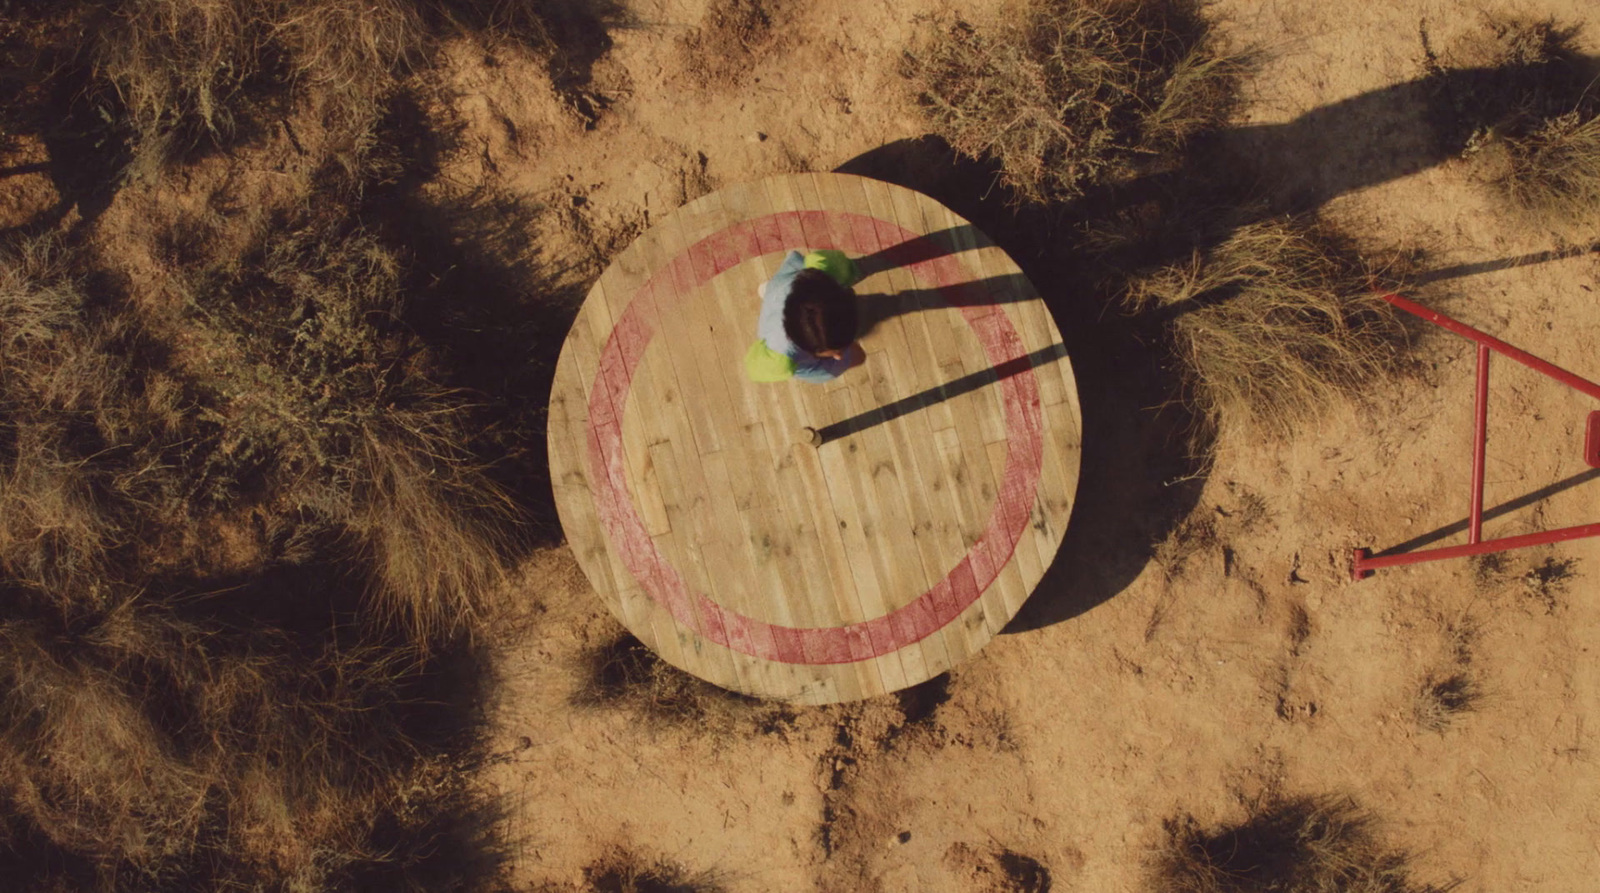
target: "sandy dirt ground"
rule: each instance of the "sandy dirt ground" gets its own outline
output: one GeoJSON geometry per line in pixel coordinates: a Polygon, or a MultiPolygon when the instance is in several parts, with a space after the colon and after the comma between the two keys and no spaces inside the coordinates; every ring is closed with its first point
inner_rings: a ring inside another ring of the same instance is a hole
{"type": "MultiPolygon", "coordinates": [[[[1600,787],[1595,738],[1600,722],[1600,607],[1590,576],[1600,552],[1595,541],[1511,553],[1501,565],[1453,561],[1349,581],[1349,549],[1390,546],[1464,519],[1470,466],[1472,349],[1441,336],[1423,342],[1423,370],[1355,407],[1340,407],[1285,446],[1226,442],[1187,516],[1177,521],[1136,576],[1104,603],[1069,619],[996,640],[937,691],[723,727],[649,722],[625,710],[572,710],[582,653],[616,635],[568,553],[553,549],[528,568],[528,595],[542,607],[536,640],[509,657],[494,780],[509,798],[520,873],[531,882],[580,885],[585,867],[621,851],[678,865],[731,891],[961,891],[1038,889],[1038,864],[1056,890],[1147,890],[1147,864],[1171,820],[1238,821],[1265,794],[1349,794],[1378,817],[1382,834],[1412,855],[1418,881],[1462,880],[1461,891],[1589,891],[1600,871],[1600,787]],[[1484,695],[1441,733],[1417,721],[1417,694],[1427,683],[1461,673],[1484,695]]],[[[798,169],[829,170],[882,145],[923,133],[895,67],[923,12],[914,4],[822,2],[772,5],[773,28],[738,32],[734,4],[675,2],[638,8],[641,28],[621,31],[595,69],[593,89],[614,102],[588,131],[502,70],[461,69],[485,148],[481,174],[525,194],[580,197],[597,230],[626,230],[716,184],[798,169]],[[711,63],[704,46],[744,47],[749,53],[711,63]]],[[[1410,164],[1372,155],[1426,139],[1402,103],[1331,121],[1272,164],[1329,195],[1324,213],[1377,246],[1425,248],[1428,268],[1440,270],[1568,246],[1584,236],[1527,226],[1497,211],[1464,163],[1410,164]],[[1382,167],[1385,182],[1362,183],[1362,165],[1382,167]]],[[[1481,24],[1479,6],[1436,2],[1333,5],[1281,1],[1220,4],[1228,34],[1265,52],[1241,125],[1272,125],[1421,76],[1425,44],[1443,48],[1481,24]]],[[[1590,255],[1441,280],[1421,296],[1579,373],[1598,375],[1600,257],[1590,255]]],[[[1587,399],[1528,371],[1495,366],[1486,497],[1491,507],[1585,472],[1579,448],[1587,399]]],[[[1593,520],[1594,486],[1575,486],[1487,522],[1488,537],[1593,520]]],[[[1600,36],[1592,8],[1574,0],[1501,10],[1587,23],[1586,52],[1600,36]]],[[[1048,580],[1033,599],[1066,598],[1087,569],[1070,568],[1048,580]]]]}
{"type": "MultiPolygon", "coordinates": [[[[1137,525],[1075,517],[1060,558],[1017,624],[943,681],[879,701],[801,711],[735,703],[722,713],[677,722],[624,706],[581,707],[590,654],[620,634],[564,547],[543,549],[519,571],[529,630],[503,656],[486,781],[503,795],[518,882],[529,889],[586,889],[597,865],[627,854],[733,893],[1041,890],[1150,890],[1148,862],[1184,816],[1208,825],[1239,820],[1264,795],[1348,795],[1374,814],[1383,837],[1410,854],[1415,877],[1474,893],[1595,891],[1600,868],[1600,540],[1523,550],[1496,562],[1449,561],[1350,581],[1351,548],[1463,541],[1470,461],[1473,350],[1441,335],[1421,342],[1419,369],[1354,406],[1337,406],[1286,444],[1224,440],[1208,474],[1172,484],[1173,499],[1139,504],[1137,525]],[[1459,676],[1483,695],[1439,730],[1418,719],[1419,691],[1459,676]],[[1099,537],[1116,537],[1132,566],[1098,566],[1099,537]]],[[[470,149],[447,163],[434,190],[506,194],[540,210],[539,252],[580,281],[654,219],[716,186],[786,171],[825,170],[926,131],[898,68],[904,49],[942,8],[933,0],[639,0],[595,55],[587,84],[556,86],[538,58],[460,46],[443,74],[470,149]]],[[[1583,24],[1579,47],[1600,55],[1600,12],[1587,0],[1464,3],[1427,0],[1332,4],[1301,0],[1226,0],[1213,8],[1231,37],[1262,52],[1233,141],[1259,147],[1274,189],[1296,189],[1373,249],[1418,249],[1438,278],[1417,296],[1580,374],[1600,379],[1600,253],[1525,264],[1499,262],[1600,238],[1528,224],[1499,210],[1466,162],[1425,157],[1426,130],[1404,92],[1375,103],[1360,99],[1422,77],[1427,48],[1442,52],[1497,11],[1583,24]]],[[[1489,423],[1488,506],[1565,483],[1487,521],[1489,538],[1600,520],[1596,486],[1579,453],[1590,400],[1523,369],[1496,364],[1489,423]]],[[[233,215],[259,215],[302,190],[310,175],[283,146],[201,165],[163,194],[127,192],[105,213],[103,231],[123,240],[133,284],[159,284],[159,262],[147,258],[152,213],[228,184],[233,215]]],[[[1160,408],[1114,401],[1094,419],[1144,418],[1160,408]]],[[[1085,458],[1084,484],[1115,495],[1118,480],[1085,458]]],[[[962,3],[962,14],[981,21],[995,3],[962,3]]],[[[23,177],[5,200],[36,204],[23,177]]],[[[1067,337],[1092,344],[1092,321],[1067,337]]],[[[1080,390],[1103,386],[1080,368],[1080,390]]],[[[1181,442],[1143,448],[1181,455],[1181,442]]]]}

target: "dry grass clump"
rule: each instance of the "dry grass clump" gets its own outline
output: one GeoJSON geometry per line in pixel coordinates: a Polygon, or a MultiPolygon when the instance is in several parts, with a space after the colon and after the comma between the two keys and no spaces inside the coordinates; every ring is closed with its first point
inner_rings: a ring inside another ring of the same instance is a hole
{"type": "Polygon", "coordinates": [[[213,270],[193,287],[195,318],[209,341],[190,360],[207,385],[204,412],[217,425],[213,448],[201,470],[207,495],[223,504],[241,499],[257,501],[348,542],[370,569],[370,606],[376,615],[426,641],[473,628],[483,620],[502,575],[514,507],[469,453],[470,406],[465,399],[432,381],[426,352],[402,321],[405,307],[400,257],[361,228],[337,221],[287,226],[274,232],[236,269],[213,270]]]}
{"type": "Polygon", "coordinates": [[[686,59],[685,68],[700,87],[733,86],[749,79],[751,70],[759,59],[781,50],[790,21],[800,12],[795,4],[781,0],[714,0],[698,25],[681,36],[677,42],[686,59]]]}
{"type": "Polygon", "coordinates": [[[1600,223],[1600,114],[1585,115],[1575,111],[1545,120],[1525,135],[1506,138],[1506,169],[1495,179],[1495,184],[1512,204],[1525,213],[1538,219],[1592,225],[1600,223]]]}
{"type": "Polygon", "coordinates": [[[297,231],[272,235],[259,253],[204,280],[226,291],[200,291],[181,339],[163,338],[113,286],[77,271],[88,258],[41,240],[0,252],[0,815],[0,871],[21,888],[68,879],[83,889],[351,888],[357,878],[401,876],[374,888],[410,889],[419,877],[467,870],[493,848],[473,823],[487,811],[450,767],[472,749],[458,736],[476,695],[445,689],[440,661],[461,651],[460,635],[484,628],[482,610],[499,581],[508,507],[466,455],[465,403],[426,379],[421,352],[396,321],[398,260],[368,237],[323,231],[317,240],[297,231]],[[256,536],[245,563],[218,570],[206,552],[223,531],[256,536]],[[363,611],[392,623],[355,625],[363,611]]]}
{"type": "MultiPolygon", "coordinates": [[[[484,669],[470,646],[492,615],[517,510],[485,473],[481,400],[443,386],[442,351],[415,333],[412,299],[422,278],[411,257],[353,222],[360,209],[327,206],[234,239],[203,229],[161,245],[170,293],[129,295],[130,280],[98,270],[95,233],[71,251],[49,241],[0,242],[0,878],[5,889],[168,890],[469,889],[498,870],[493,808],[467,779],[477,751],[484,669]]],[[[481,26],[534,31],[534,4],[435,0],[86,0],[52,7],[0,3],[0,93],[30,105],[0,112],[8,131],[47,136],[53,176],[92,159],[96,176],[61,208],[112,195],[131,138],[149,163],[250,137],[262,123],[292,122],[310,153],[368,153],[405,81],[441,37],[481,26]],[[72,27],[40,24],[57,13],[72,27]]],[[[392,151],[423,168],[408,144],[392,151]]]]}
{"type": "Polygon", "coordinates": [[[71,17],[78,25],[69,29],[42,28],[34,11],[0,8],[0,58],[12,58],[3,43],[11,24],[53,44],[22,60],[36,83],[82,80],[107,87],[116,101],[99,105],[98,113],[126,125],[135,147],[135,172],[148,177],[198,147],[228,146],[286,122],[319,132],[315,148],[352,170],[373,141],[373,129],[390,100],[407,86],[410,76],[429,67],[443,42],[465,36],[487,45],[521,44],[547,57],[560,85],[587,79],[585,69],[604,44],[604,28],[622,17],[610,3],[595,3],[595,13],[580,13],[549,4],[495,0],[68,0],[53,5],[55,17],[71,17]]]}
{"type": "Polygon", "coordinates": [[[681,866],[665,860],[647,860],[629,851],[618,850],[584,869],[585,882],[592,893],[720,893],[724,889],[710,872],[692,872],[681,866]]]}
{"type": "Polygon", "coordinates": [[[1410,877],[1405,854],[1387,846],[1375,832],[1373,818],[1347,797],[1302,797],[1257,804],[1243,823],[1206,829],[1189,817],[1167,821],[1168,842],[1154,860],[1153,889],[1165,893],[1432,893],[1443,893],[1456,885],[1417,884],[1410,877]]]}
{"type": "Polygon", "coordinates": [[[0,569],[12,580],[78,603],[120,580],[136,586],[151,568],[192,565],[182,545],[209,541],[218,517],[260,511],[271,521],[258,527],[259,552],[291,560],[306,542],[335,542],[369,580],[368,615],[425,643],[480,627],[501,580],[515,508],[469,453],[471,404],[431,380],[427,352],[400,320],[404,307],[400,258],[363,231],[330,225],[280,228],[240,264],[225,263],[197,277],[181,352],[138,325],[131,310],[111,300],[91,306],[48,243],[34,243],[0,263],[0,454],[0,569]]]}
{"type": "Polygon", "coordinates": [[[374,822],[389,823],[393,836],[432,835],[405,807],[451,793],[435,769],[442,753],[421,743],[405,725],[416,708],[407,692],[421,665],[417,655],[403,650],[296,646],[285,638],[256,630],[224,634],[130,600],[65,622],[48,614],[0,622],[0,801],[6,813],[90,869],[98,888],[220,889],[261,884],[270,878],[287,889],[321,889],[399,858],[373,839],[374,822]]]}
{"type": "Polygon", "coordinates": [[[781,705],[771,704],[715,686],[665,662],[634,636],[624,633],[585,652],[582,658],[580,681],[570,700],[575,707],[625,709],[655,723],[671,726],[695,727],[712,732],[726,732],[738,726],[764,727],[779,721],[786,708],[781,705]]]}
{"type": "Polygon", "coordinates": [[[1473,678],[1466,673],[1457,671],[1440,678],[1431,677],[1425,681],[1419,690],[1413,703],[1413,712],[1418,725],[1425,730],[1443,732],[1463,713],[1472,711],[1482,697],[1482,692],[1473,678]]]}
{"type": "Polygon", "coordinates": [[[450,635],[482,628],[477,611],[499,580],[505,505],[464,456],[463,405],[415,371],[415,347],[393,333],[393,256],[359,237],[270,248],[242,268],[253,286],[207,296],[232,310],[199,313],[180,351],[139,325],[133,308],[72,268],[84,258],[39,241],[0,254],[0,815],[0,873],[20,889],[68,883],[76,889],[347,889],[377,877],[375,889],[432,889],[420,879],[491,869],[495,847],[480,820],[491,813],[454,768],[470,755],[471,693],[445,685],[440,661],[461,651],[450,635]],[[230,513],[260,518],[255,563],[222,577],[199,556],[230,513]],[[401,635],[351,624],[367,578],[366,610],[396,618],[401,635]],[[217,374],[196,358],[208,349],[229,349],[217,374]]]}
{"type": "Polygon", "coordinates": [[[1002,178],[1023,200],[1039,202],[1074,198],[1090,186],[1129,174],[1153,157],[1179,150],[1196,134],[1223,124],[1232,112],[1246,57],[1230,50],[1202,16],[1202,4],[1193,0],[1030,0],[1019,17],[981,28],[960,20],[927,45],[908,53],[906,69],[932,127],[962,153],[998,160],[1002,178]]]}
{"type": "Polygon", "coordinates": [[[1511,588],[1532,603],[1536,603],[1547,614],[1554,614],[1563,607],[1565,594],[1575,577],[1579,576],[1576,559],[1562,559],[1546,556],[1539,560],[1518,566],[1507,555],[1490,553],[1474,561],[1475,582],[1484,591],[1493,591],[1514,583],[1521,583],[1511,588]]]}
{"type": "Polygon", "coordinates": [[[68,256],[50,241],[42,240],[0,252],[0,575],[16,584],[76,602],[97,601],[119,576],[118,564],[131,557],[127,545],[158,516],[179,509],[183,473],[174,470],[186,454],[183,410],[186,389],[168,372],[151,340],[131,321],[89,304],[80,281],[70,274],[68,256]]]}
{"type": "Polygon", "coordinates": [[[402,75],[422,57],[427,32],[412,3],[399,0],[125,0],[111,5],[110,19],[100,27],[92,54],[95,67],[120,93],[146,161],[160,163],[205,140],[224,145],[299,100],[307,103],[333,138],[335,153],[357,152],[402,75]]]}
{"type": "Polygon", "coordinates": [[[1243,226],[1213,247],[1195,251],[1188,261],[1173,264],[1132,280],[1123,299],[1132,310],[1157,310],[1168,315],[1174,351],[1186,384],[1186,398],[1209,431],[1251,430],[1282,437],[1335,401],[1359,394],[1369,383],[1398,371],[1408,335],[1391,307],[1372,291],[1374,272],[1329,231],[1306,221],[1284,219],[1243,226]]]}
{"type": "Polygon", "coordinates": [[[1440,57],[1429,56],[1429,73],[1444,94],[1432,118],[1446,149],[1475,158],[1481,177],[1512,207],[1539,223],[1593,225],[1600,220],[1600,83],[1593,62],[1576,51],[1577,27],[1564,27],[1553,20],[1484,14],[1479,27],[1459,40],[1440,57]]]}
{"type": "Polygon", "coordinates": [[[1464,713],[1474,710],[1484,695],[1473,668],[1473,644],[1478,634],[1478,626],[1468,618],[1443,623],[1442,660],[1425,678],[1413,697],[1413,716],[1419,727],[1429,731],[1444,732],[1464,713]]]}

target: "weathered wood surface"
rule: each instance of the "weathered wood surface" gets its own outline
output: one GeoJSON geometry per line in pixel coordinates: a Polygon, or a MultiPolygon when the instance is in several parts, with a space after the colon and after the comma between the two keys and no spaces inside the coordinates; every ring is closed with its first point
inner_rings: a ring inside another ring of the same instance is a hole
{"type": "Polygon", "coordinates": [[[839,174],[797,174],[735,186],[691,202],[660,221],[616,259],[588,295],[560,355],[549,411],[549,452],[556,503],[568,540],[591,583],[621,622],[666,661],[716,684],[760,697],[819,704],[869,697],[926,681],[976,652],[1012,618],[1051,562],[1067,526],[1079,474],[1080,411],[1072,372],[1050,313],[1008,256],[962,219],[925,195],[877,181],[839,174]],[[790,249],[840,248],[860,260],[868,277],[855,288],[869,317],[882,317],[861,340],[868,360],[831,383],[747,382],[742,358],[755,337],[759,290],[790,249]],[[805,442],[806,426],[830,437],[819,447],[805,442]]]}

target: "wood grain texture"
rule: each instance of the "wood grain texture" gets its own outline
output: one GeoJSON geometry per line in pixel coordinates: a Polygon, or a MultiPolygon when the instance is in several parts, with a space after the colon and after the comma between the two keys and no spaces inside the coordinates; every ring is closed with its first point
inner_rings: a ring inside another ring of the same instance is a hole
{"type": "Polygon", "coordinates": [[[921,683],[975,653],[1012,618],[1054,558],[1070,516],[1078,479],[1081,417],[1072,371],[1049,311],[1009,257],[963,219],[923,195],[882,182],[839,174],[796,174],[734,186],[672,212],[616,258],[593,288],[564,343],[551,396],[549,451],[557,508],[573,551],[601,598],[624,625],[668,662],[715,684],[760,697],[818,704],[869,697],[921,683]],[[742,358],[754,340],[760,288],[790,250],[840,248],[862,263],[867,276],[855,289],[874,325],[861,339],[867,362],[830,383],[746,381],[742,358]],[[806,426],[830,435],[820,447],[805,442],[806,426]]]}

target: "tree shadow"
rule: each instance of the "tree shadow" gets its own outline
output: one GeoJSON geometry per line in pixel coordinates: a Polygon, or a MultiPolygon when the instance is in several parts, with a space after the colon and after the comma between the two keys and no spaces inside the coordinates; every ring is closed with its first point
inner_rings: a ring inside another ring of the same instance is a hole
{"type": "Polygon", "coordinates": [[[613,47],[612,32],[637,25],[637,16],[624,4],[615,0],[547,0],[538,4],[507,3],[502,0],[426,0],[417,4],[434,31],[443,35],[460,28],[477,37],[490,51],[485,61],[492,66],[498,64],[493,50],[509,41],[546,55],[546,69],[555,89],[585,121],[587,127],[592,130],[611,99],[593,90],[593,67],[613,47]]]}
{"type": "Polygon", "coordinates": [[[518,538],[517,550],[559,538],[561,530],[549,477],[546,432],[547,403],[561,346],[587,291],[592,258],[553,258],[537,241],[556,210],[499,189],[484,188],[444,194],[425,188],[438,177],[443,160],[460,149],[460,132],[434,122],[411,95],[397,98],[380,130],[387,154],[384,181],[366,188],[360,202],[360,220],[406,259],[404,323],[428,346],[441,382],[471,395],[478,427],[470,447],[486,474],[509,493],[533,536],[518,538]]]}
{"type": "MultiPolygon", "coordinates": [[[[1033,629],[1075,616],[1119,593],[1142,569],[1158,543],[1196,503],[1203,469],[1182,447],[1192,421],[1182,408],[1169,405],[1175,384],[1149,346],[1156,335],[1138,320],[1109,312],[1096,294],[1093,272],[1076,252],[1062,250],[1054,235],[1060,229],[1057,209],[1017,207],[999,184],[994,166],[961,157],[937,137],[897,142],[857,157],[837,170],[891,182],[930,195],[965,218],[1012,257],[1049,307],[1062,335],[1061,345],[1046,349],[1070,357],[1083,414],[1082,473],[1070,523],[1053,565],[1007,631],[1033,629]]],[[[896,299],[868,295],[869,318],[945,304],[947,299],[933,291],[916,291],[896,299]]],[[[992,303],[995,295],[1029,295],[1034,290],[985,279],[964,292],[975,301],[992,303]]],[[[1004,370],[992,368],[945,386],[983,386],[998,380],[1004,370]]],[[[948,234],[932,241],[952,247],[968,241],[948,234]]],[[[929,393],[901,401],[911,405],[938,395],[929,393]]],[[[899,411],[898,404],[877,412],[899,411]]]]}
{"type": "Polygon", "coordinates": [[[80,226],[92,223],[107,209],[123,179],[123,172],[132,157],[131,132],[124,123],[121,103],[113,91],[93,82],[87,71],[69,68],[49,78],[38,91],[8,90],[0,94],[0,101],[6,105],[0,124],[10,137],[21,135],[37,137],[45,146],[47,161],[7,168],[3,176],[46,173],[59,199],[23,223],[0,231],[0,237],[34,238],[55,229],[76,209],[80,226]]]}
{"type": "Polygon", "coordinates": [[[1056,221],[1074,224],[1119,220],[1143,231],[1141,240],[1107,256],[1111,264],[1128,271],[1167,264],[1219,244],[1240,227],[1276,217],[1314,212],[1336,197],[1408,176],[1461,157],[1474,140],[1491,133],[1528,127],[1528,120],[1585,104],[1584,86],[1600,68],[1600,59],[1562,52],[1549,62],[1484,68],[1434,69],[1425,76],[1320,106],[1281,124],[1240,125],[1198,139],[1183,162],[1124,182],[1101,186],[1053,209],[1056,221]]]}
{"type": "MultiPolygon", "coordinates": [[[[1194,509],[1206,476],[1205,443],[1194,443],[1195,419],[1178,401],[1179,374],[1165,362],[1166,321],[1157,314],[1129,318],[1112,304],[1121,284],[1139,271],[1186,259],[1222,242],[1241,227],[1284,215],[1314,212],[1335,197],[1409,175],[1459,156],[1475,132],[1528,113],[1528,90],[1559,64],[1562,77],[1592,68],[1595,60],[1568,55],[1551,64],[1433,70],[1425,76],[1316,108],[1283,124],[1238,126],[1204,137],[1180,163],[1049,206],[1023,205],[1003,187],[994,164],[962,157],[938,137],[898,141],[863,154],[836,169],[923,191],[964,217],[1013,257],[1053,313],[1074,371],[1083,412],[1082,474],[1070,524],[1052,564],[1007,631],[1019,632],[1070,619],[1117,595],[1143,571],[1158,544],[1194,509]],[[1121,223],[1135,235],[1111,248],[1090,248],[1081,233],[1109,222],[1121,223]]],[[[937,293],[910,293],[896,298],[866,296],[868,322],[937,304],[937,293]]],[[[1583,252],[1578,248],[1468,265],[1423,274],[1430,282],[1583,252]]],[[[966,234],[950,233],[939,242],[949,249],[973,242],[966,234]]],[[[993,282],[972,287],[977,295],[997,295],[993,282]]]]}
{"type": "Polygon", "coordinates": [[[558,536],[560,528],[550,481],[545,431],[547,403],[561,346],[584,297],[586,278],[548,258],[532,241],[545,209],[510,195],[479,192],[440,201],[414,194],[393,196],[380,207],[372,206],[363,214],[414,260],[409,273],[407,323],[437,355],[447,383],[483,397],[479,413],[484,422],[472,450],[488,464],[487,473],[511,494],[538,536],[558,536]]]}

